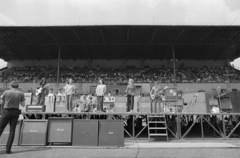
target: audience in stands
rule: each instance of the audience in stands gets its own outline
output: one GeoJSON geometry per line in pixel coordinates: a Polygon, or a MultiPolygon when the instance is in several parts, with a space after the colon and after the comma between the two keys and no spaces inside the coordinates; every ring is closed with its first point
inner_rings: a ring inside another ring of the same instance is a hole
{"type": "MultiPolygon", "coordinates": [[[[134,66],[128,66],[126,69],[113,67],[114,68],[105,68],[98,66],[93,69],[88,69],[87,67],[81,68],[76,66],[74,67],[68,67],[64,65],[60,69],[60,73],[59,82],[65,83],[68,78],[72,78],[75,82],[82,83],[97,83],[100,78],[104,79],[108,84],[118,84],[127,83],[128,78],[132,78],[136,83],[152,83],[157,80],[160,83],[169,83],[174,82],[173,72],[173,68],[165,68],[164,64],[161,68],[150,68],[147,66],[142,69],[135,68],[134,66]]],[[[240,71],[236,70],[231,67],[209,67],[205,66],[200,68],[192,67],[186,67],[181,64],[180,69],[176,69],[176,82],[179,83],[227,83],[225,82],[238,83],[240,80],[240,71]]],[[[57,69],[50,66],[46,67],[36,66],[25,66],[21,67],[15,67],[8,70],[1,74],[0,78],[0,82],[8,82],[13,80],[17,80],[20,82],[34,82],[34,80],[41,77],[41,75],[47,76],[47,82],[49,83],[57,81],[57,69]]]]}

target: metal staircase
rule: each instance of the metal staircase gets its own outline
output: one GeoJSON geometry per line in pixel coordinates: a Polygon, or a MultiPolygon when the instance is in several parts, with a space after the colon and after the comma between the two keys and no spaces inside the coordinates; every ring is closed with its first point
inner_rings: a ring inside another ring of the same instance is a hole
{"type": "Polygon", "coordinates": [[[155,114],[149,114],[148,117],[148,134],[149,142],[150,142],[152,137],[166,137],[168,142],[169,139],[168,138],[168,133],[166,120],[165,115],[155,114]]]}

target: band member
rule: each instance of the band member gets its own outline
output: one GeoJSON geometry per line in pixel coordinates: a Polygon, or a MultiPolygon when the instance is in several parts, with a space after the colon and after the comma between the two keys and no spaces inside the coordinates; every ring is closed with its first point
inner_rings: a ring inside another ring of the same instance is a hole
{"type": "Polygon", "coordinates": [[[75,93],[76,89],[75,85],[72,84],[73,80],[70,78],[67,83],[65,87],[64,87],[66,95],[67,107],[67,111],[72,111],[72,107],[73,95],[75,93]]]}
{"type": "Polygon", "coordinates": [[[45,98],[47,91],[46,85],[47,87],[46,79],[44,78],[42,78],[39,84],[39,86],[37,90],[39,91],[39,94],[37,96],[37,100],[36,105],[44,105],[45,103],[45,98]]]}
{"type": "Polygon", "coordinates": [[[106,86],[101,78],[100,80],[99,78],[99,83],[96,89],[97,101],[97,111],[99,111],[103,112],[103,102],[104,96],[106,92],[106,86]]]}
{"type": "Polygon", "coordinates": [[[19,109],[19,107],[20,103],[23,108],[25,105],[25,101],[24,94],[17,89],[19,85],[18,84],[17,82],[13,81],[10,84],[10,90],[6,90],[1,97],[3,107],[1,112],[0,125],[0,138],[7,124],[9,123],[10,127],[10,131],[6,147],[6,153],[10,155],[11,151],[12,144],[14,140],[16,126],[18,121],[19,115],[21,112],[19,109]]]}
{"type": "Polygon", "coordinates": [[[150,92],[150,96],[154,96],[154,100],[152,97],[151,104],[151,113],[157,113],[157,105],[160,111],[161,111],[160,107],[161,99],[160,95],[161,94],[157,95],[160,91],[160,86],[158,85],[158,81],[157,83],[155,80],[154,85],[151,90],[150,92]]]}
{"type": "Polygon", "coordinates": [[[129,79],[128,85],[126,90],[125,92],[127,95],[127,112],[132,112],[134,107],[134,101],[135,87],[133,79],[129,79]]]}

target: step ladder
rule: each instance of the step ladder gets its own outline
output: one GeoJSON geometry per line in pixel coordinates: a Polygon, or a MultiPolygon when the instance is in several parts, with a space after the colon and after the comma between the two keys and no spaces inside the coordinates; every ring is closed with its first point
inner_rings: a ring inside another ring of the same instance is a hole
{"type": "Polygon", "coordinates": [[[168,134],[167,125],[165,115],[155,114],[149,114],[148,117],[148,134],[149,142],[151,141],[151,137],[166,137],[168,142],[168,139],[169,141],[168,134]]]}

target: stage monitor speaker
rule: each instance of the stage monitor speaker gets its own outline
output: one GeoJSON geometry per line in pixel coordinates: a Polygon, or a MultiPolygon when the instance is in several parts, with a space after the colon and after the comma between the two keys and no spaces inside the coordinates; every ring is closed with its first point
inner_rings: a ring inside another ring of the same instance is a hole
{"type": "Polygon", "coordinates": [[[47,125],[48,121],[46,120],[24,120],[22,128],[20,145],[46,145],[47,135],[47,125]]]}
{"type": "Polygon", "coordinates": [[[231,92],[229,93],[232,105],[232,112],[235,113],[240,113],[240,91],[233,91],[235,92],[231,92]]]}
{"type": "Polygon", "coordinates": [[[165,91],[165,101],[177,101],[178,99],[177,89],[175,88],[167,88],[165,91]]]}
{"type": "Polygon", "coordinates": [[[99,146],[124,146],[124,125],[123,121],[119,120],[99,120],[99,146]]]}
{"type": "Polygon", "coordinates": [[[97,146],[98,144],[98,120],[80,120],[74,119],[73,122],[73,128],[72,145],[75,146],[97,146]]]}
{"type": "Polygon", "coordinates": [[[72,124],[73,118],[55,118],[52,117],[48,118],[48,141],[46,142],[51,143],[71,143],[72,133],[72,124]]]}
{"type": "MultiPolygon", "coordinates": [[[[21,131],[22,121],[18,121],[15,131],[15,133],[14,140],[12,145],[14,145],[18,146],[19,144],[20,133],[21,131]]],[[[0,145],[6,145],[8,140],[10,129],[9,123],[4,130],[0,138],[0,145]]]]}

